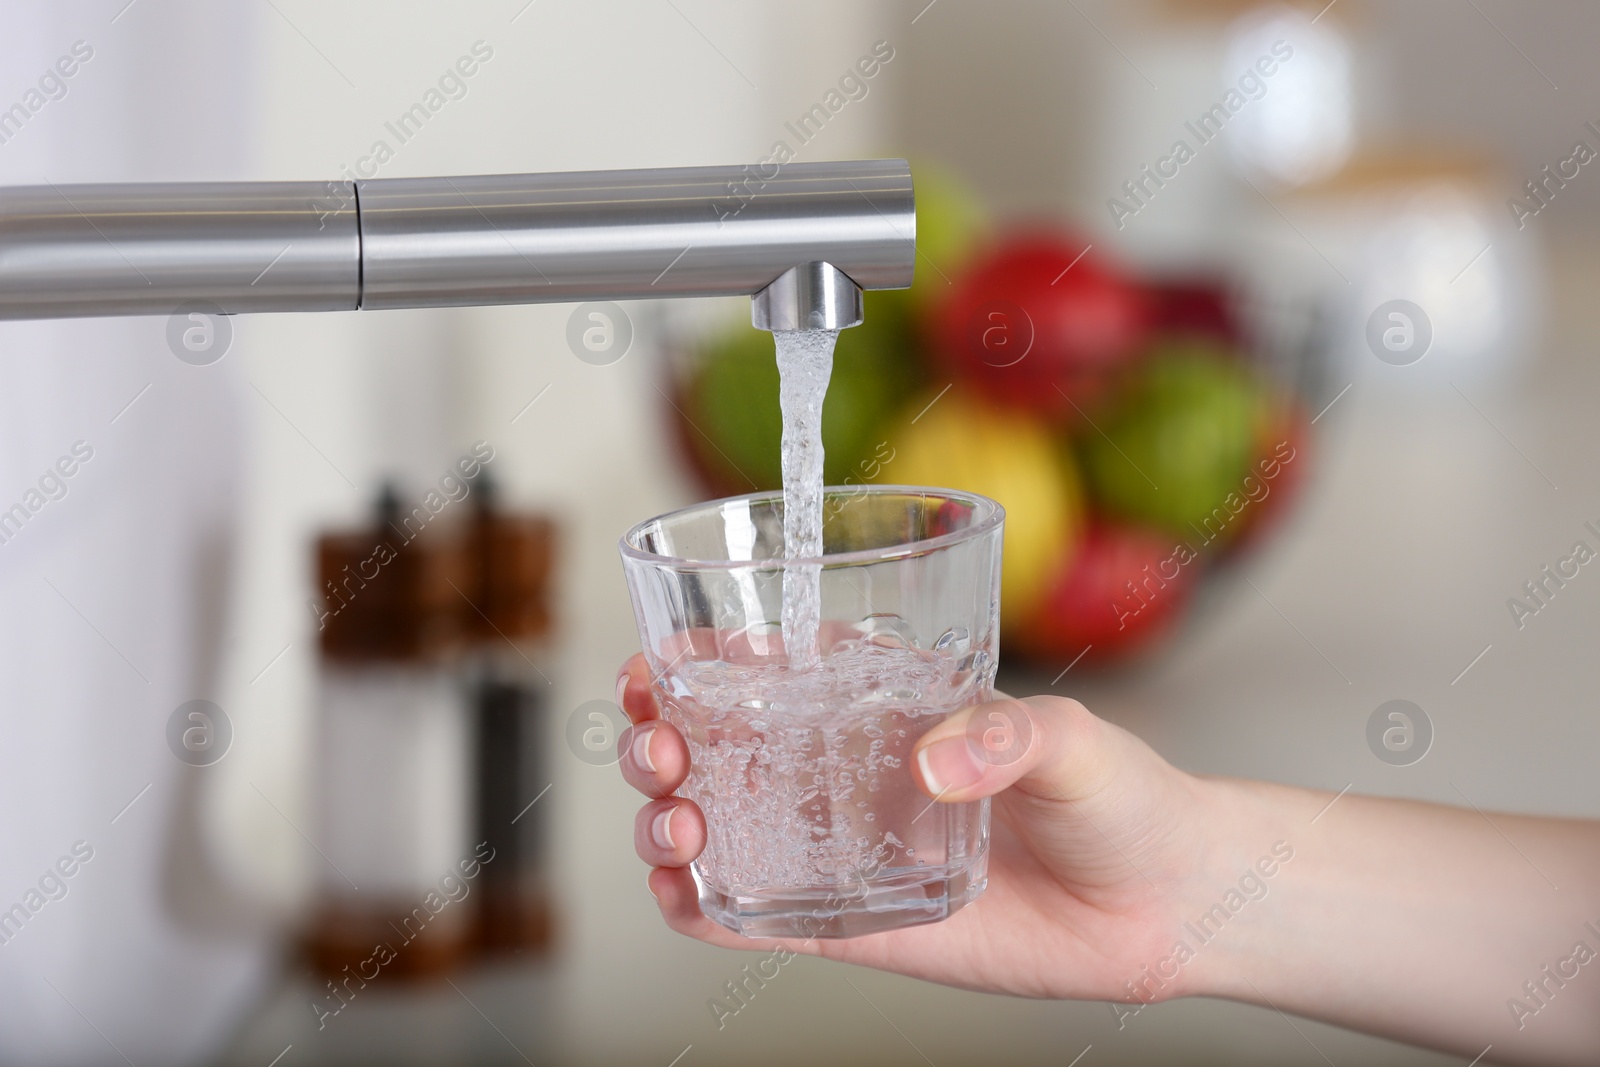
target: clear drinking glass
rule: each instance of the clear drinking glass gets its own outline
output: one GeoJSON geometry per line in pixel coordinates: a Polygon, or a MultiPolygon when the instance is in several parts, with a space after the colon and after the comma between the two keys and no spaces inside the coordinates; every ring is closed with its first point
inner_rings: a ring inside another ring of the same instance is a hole
{"type": "Polygon", "coordinates": [[[693,770],[680,792],[704,810],[708,845],[692,868],[704,914],[745,936],[846,937],[942,920],[978,897],[986,884],[989,803],[934,804],[913,785],[910,749],[922,734],[959,708],[990,699],[996,663],[1003,508],[988,498],[949,490],[896,486],[831,488],[824,492],[824,554],[820,559],[784,561],[783,495],[765,492],[698,505],[643,522],[622,538],[621,552],[646,658],[665,718],[687,738],[693,770]],[[790,671],[781,629],[784,568],[820,570],[821,663],[807,672],[790,671]]]}

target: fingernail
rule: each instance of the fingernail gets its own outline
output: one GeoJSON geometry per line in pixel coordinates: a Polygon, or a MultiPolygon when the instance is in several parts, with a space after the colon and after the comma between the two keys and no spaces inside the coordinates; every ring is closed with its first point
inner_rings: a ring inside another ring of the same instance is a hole
{"type": "Polygon", "coordinates": [[[620,709],[625,707],[624,701],[629,677],[627,673],[619,675],[616,683],[615,696],[615,702],[620,709]]]}
{"type": "Polygon", "coordinates": [[[660,848],[667,851],[675,851],[676,846],[671,833],[671,820],[675,810],[669,807],[655,817],[651,825],[651,837],[655,844],[660,848]]]}
{"type": "Polygon", "coordinates": [[[635,727],[634,734],[630,747],[630,753],[635,763],[653,775],[658,772],[650,754],[650,742],[653,737],[655,730],[641,727],[635,727]]]}
{"type": "Polygon", "coordinates": [[[983,768],[972,756],[965,735],[942,739],[919,750],[916,758],[925,784],[935,794],[967,788],[982,779],[983,768]]]}

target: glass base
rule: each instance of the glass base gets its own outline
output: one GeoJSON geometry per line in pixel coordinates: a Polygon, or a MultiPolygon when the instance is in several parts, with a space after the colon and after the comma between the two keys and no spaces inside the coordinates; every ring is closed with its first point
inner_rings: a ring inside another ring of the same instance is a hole
{"type": "Polygon", "coordinates": [[[744,936],[755,938],[847,938],[943,921],[980,896],[988,883],[984,856],[963,869],[921,868],[883,874],[846,888],[779,889],[749,893],[725,893],[712,886],[695,870],[701,910],[708,918],[744,936]]]}

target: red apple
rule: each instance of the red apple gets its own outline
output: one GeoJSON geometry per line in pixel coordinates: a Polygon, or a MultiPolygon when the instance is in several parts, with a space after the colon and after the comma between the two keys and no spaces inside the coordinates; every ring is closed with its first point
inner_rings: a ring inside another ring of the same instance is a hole
{"type": "Polygon", "coordinates": [[[1075,552],[1072,563],[1055,574],[1039,604],[1026,623],[1007,635],[1007,640],[1030,658],[1068,664],[1087,649],[1087,660],[1102,662],[1121,658],[1147,647],[1181,616],[1189,600],[1204,562],[1195,549],[1176,538],[1139,527],[1098,521],[1075,552]]]}
{"type": "Polygon", "coordinates": [[[1142,288],[1107,265],[1080,239],[1052,231],[1012,235],[998,243],[955,281],[954,291],[938,306],[931,323],[931,339],[944,367],[996,401],[1057,417],[1075,417],[1074,404],[1086,408],[1118,367],[1138,352],[1146,336],[1149,310],[1142,288]]]}
{"type": "Polygon", "coordinates": [[[1235,310],[1235,301],[1224,286],[1208,278],[1169,278],[1152,282],[1147,287],[1151,306],[1151,332],[1161,335],[1185,337],[1199,336],[1213,339],[1230,348],[1242,347],[1245,341],[1235,310]]]}

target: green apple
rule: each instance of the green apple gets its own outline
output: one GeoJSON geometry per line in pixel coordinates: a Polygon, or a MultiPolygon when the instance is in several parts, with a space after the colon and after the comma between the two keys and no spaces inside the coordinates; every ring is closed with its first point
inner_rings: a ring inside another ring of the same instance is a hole
{"type": "Polygon", "coordinates": [[[679,410],[687,424],[685,437],[714,492],[778,488],[781,484],[779,448],[781,428],[778,415],[778,377],[771,334],[738,324],[705,345],[698,355],[698,365],[679,410]]]}
{"type": "Polygon", "coordinates": [[[1168,342],[1157,349],[1096,422],[1097,428],[1083,431],[1079,445],[1092,494],[1107,513],[1120,518],[1149,523],[1201,544],[1232,535],[1229,500],[1243,492],[1243,481],[1253,461],[1266,397],[1258,382],[1227,351],[1205,342],[1168,342]]]}
{"type": "MultiPolygon", "coordinates": [[[[690,421],[689,436],[701,464],[718,474],[716,482],[766,490],[781,487],[779,380],[773,340],[769,332],[738,326],[709,345],[687,396],[686,413],[690,421]]],[[[888,423],[925,378],[912,349],[908,309],[885,292],[865,293],[865,322],[840,333],[823,411],[824,477],[829,485],[861,482],[888,423]]]]}
{"type": "Polygon", "coordinates": [[[937,165],[918,163],[913,169],[917,224],[917,249],[916,282],[912,290],[917,296],[938,295],[948,287],[941,271],[952,279],[991,236],[991,220],[985,207],[973,190],[951,172],[937,165]]]}

